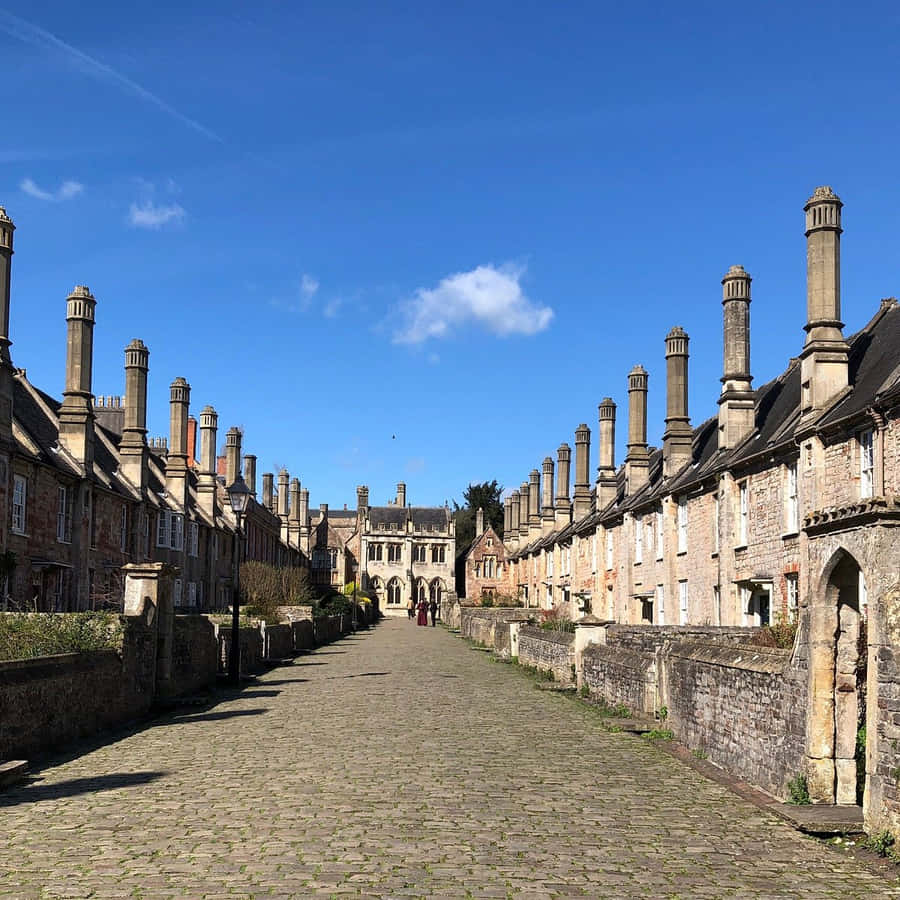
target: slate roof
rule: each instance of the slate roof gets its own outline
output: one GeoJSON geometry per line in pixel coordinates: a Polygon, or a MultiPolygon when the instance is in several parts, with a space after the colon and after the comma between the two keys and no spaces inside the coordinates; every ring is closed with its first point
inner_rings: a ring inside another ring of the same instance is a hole
{"type": "Polygon", "coordinates": [[[412,518],[414,530],[421,530],[425,527],[445,531],[449,528],[450,512],[447,507],[414,507],[386,506],[386,507],[369,507],[369,521],[372,530],[380,529],[382,524],[388,525],[395,524],[395,530],[406,530],[407,514],[412,518]]]}

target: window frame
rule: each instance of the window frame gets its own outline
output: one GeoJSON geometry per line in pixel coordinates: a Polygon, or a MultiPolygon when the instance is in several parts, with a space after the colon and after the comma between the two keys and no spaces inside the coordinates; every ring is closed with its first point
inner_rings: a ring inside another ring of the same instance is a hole
{"type": "Polygon", "coordinates": [[[860,499],[868,499],[875,496],[875,440],[874,429],[868,428],[859,432],[857,438],[859,449],[859,471],[860,499]]]}

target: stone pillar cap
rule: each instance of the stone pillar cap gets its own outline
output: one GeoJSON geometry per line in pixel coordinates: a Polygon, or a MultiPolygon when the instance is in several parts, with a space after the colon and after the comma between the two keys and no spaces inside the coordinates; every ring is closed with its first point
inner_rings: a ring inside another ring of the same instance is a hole
{"type": "Polygon", "coordinates": [[[601,619],[590,613],[576,620],[574,624],[577,626],[601,626],[614,624],[614,620],[607,620],[601,619]]]}

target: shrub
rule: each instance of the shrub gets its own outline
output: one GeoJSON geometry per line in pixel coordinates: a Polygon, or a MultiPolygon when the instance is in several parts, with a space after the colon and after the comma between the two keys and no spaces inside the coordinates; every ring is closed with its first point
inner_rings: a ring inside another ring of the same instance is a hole
{"type": "Polygon", "coordinates": [[[484,594],[481,598],[481,606],[485,608],[490,608],[494,607],[494,597],[489,594],[484,594]]]}
{"type": "Polygon", "coordinates": [[[792,650],[798,626],[796,622],[792,623],[784,619],[780,619],[773,624],[762,626],[752,638],[751,643],[761,646],[792,650]]]}
{"type": "Polygon", "coordinates": [[[892,833],[886,830],[868,836],[868,838],[862,843],[867,849],[883,857],[894,854],[893,848],[895,843],[895,839],[892,833]]]}
{"type": "Polygon", "coordinates": [[[123,634],[122,620],[117,613],[98,612],[46,614],[8,613],[0,615],[0,660],[26,659],[57,654],[89,652],[101,649],[121,649],[123,634]]]}
{"type": "Polygon", "coordinates": [[[563,632],[575,632],[575,625],[566,611],[559,607],[553,607],[551,610],[540,610],[540,622],[539,627],[544,630],[563,632]]]}
{"type": "Polygon", "coordinates": [[[298,568],[280,568],[269,564],[256,561],[247,561],[240,566],[241,601],[246,615],[263,619],[268,624],[276,624],[279,620],[277,608],[281,606],[314,605],[315,601],[306,573],[298,568]]]}
{"type": "Polygon", "coordinates": [[[802,774],[797,774],[794,778],[788,781],[787,785],[789,796],[789,803],[796,805],[808,805],[811,801],[808,788],[808,781],[806,775],[802,774]]]}

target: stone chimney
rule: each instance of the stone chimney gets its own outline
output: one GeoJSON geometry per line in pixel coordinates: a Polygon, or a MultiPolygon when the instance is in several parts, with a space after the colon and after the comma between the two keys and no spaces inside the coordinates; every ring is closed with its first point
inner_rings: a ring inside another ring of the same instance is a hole
{"type": "Polygon", "coordinates": [[[641,365],[636,365],[630,372],[628,378],[629,408],[629,424],[627,448],[625,463],[625,487],[626,495],[631,496],[647,483],[649,476],[649,453],[647,441],[647,407],[648,375],[641,365]]]}
{"type": "Polygon", "coordinates": [[[68,325],[67,344],[66,377],[63,403],[59,410],[59,442],[86,472],[92,472],[94,445],[94,420],[91,387],[92,377],[93,330],[95,321],[95,299],[86,286],[76,286],[67,299],[67,321],[68,325]]]}
{"type": "Polygon", "coordinates": [[[207,405],[201,410],[199,423],[200,437],[200,450],[199,469],[197,487],[197,497],[200,508],[211,518],[215,518],[217,511],[217,460],[216,453],[218,415],[212,406],[207,405]]]}
{"type": "Polygon", "coordinates": [[[555,524],[554,493],[554,460],[548,456],[542,461],[542,485],[541,508],[541,529],[543,534],[549,534],[554,530],[555,524]]]}
{"type": "Polygon", "coordinates": [[[518,542],[520,523],[520,499],[519,490],[512,491],[510,499],[510,520],[509,527],[505,533],[504,538],[506,543],[511,546],[515,546],[518,542]]]}
{"type": "Polygon", "coordinates": [[[529,539],[532,540],[541,535],[541,519],[540,512],[541,496],[540,473],[537,469],[533,469],[529,474],[529,480],[528,529],[529,539]]]}
{"type": "Polygon", "coordinates": [[[396,505],[401,508],[406,506],[406,484],[400,481],[397,485],[396,505]]]}
{"type": "Polygon", "coordinates": [[[182,377],[177,377],[170,386],[170,425],[169,450],[166,462],[166,490],[181,510],[185,510],[187,498],[187,424],[190,396],[190,384],[182,377]]]}
{"type": "Polygon", "coordinates": [[[287,468],[282,468],[279,474],[278,481],[278,490],[277,513],[283,520],[287,519],[289,512],[289,495],[288,497],[290,477],[287,468]]]}
{"type": "Polygon", "coordinates": [[[188,467],[192,469],[196,467],[197,441],[197,436],[198,424],[197,420],[193,415],[189,415],[187,423],[187,459],[188,467]]]}
{"type": "Polygon", "coordinates": [[[300,529],[300,548],[302,552],[308,556],[310,551],[310,530],[309,503],[309,492],[307,488],[301,488],[300,495],[300,509],[299,513],[300,529]]]}
{"type": "Polygon", "coordinates": [[[293,478],[290,483],[290,496],[288,526],[288,542],[290,546],[299,548],[300,512],[300,494],[301,488],[299,479],[293,478]]]}
{"type": "Polygon", "coordinates": [[[575,434],[576,453],[575,468],[574,499],[574,520],[578,521],[589,515],[591,506],[589,464],[590,452],[590,430],[586,424],[582,423],[577,428],[575,434]]]}
{"type": "Polygon", "coordinates": [[[142,340],[134,339],[125,349],[125,378],[126,386],[123,431],[120,443],[119,464],[123,476],[143,494],[146,488],[148,477],[147,424],[147,379],[149,367],[149,352],[142,340]]]}
{"type": "Polygon", "coordinates": [[[596,506],[598,510],[602,510],[615,500],[617,491],[615,461],[615,441],[616,405],[611,398],[605,397],[598,407],[598,427],[599,431],[598,466],[598,476],[596,486],[596,506]]]}
{"type": "Polygon", "coordinates": [[[678,472],[692,460],[692,433],[688,410],[688,378],[689,336],[681,327],[676,326],[671,329],[666,338],[667,388],[667,402],[666,427],[663,437],[663,478],[669,478],[678,472]]]}
{"type": "Polygon", "coordinates": [[[723,365],[722,390],[719,402],[718,427],[718,449],[730,449],[741,443],[754,430],[755,418],[755,401],[750,370],[750,326],[751,276],[739,265],[731,266],[722,280],[723,292],[723,365]]]}
{"type": "Polygon", "coordinates": [[[479,507],[476,512],[476,518],[475,537],[478,538],[483,534],[485,530],[484,513],[483,508],[479,507]]]}
{"type": "Polygon", "coordinates": [[[367,485],[361,485],[357,487],[357,507],[358,511],[367,510],[369,503],[369,491],[367,485]]]}
{"type": "Polygon", "coordinates": [[[13,387],[12,383],[13,371],[9,349],[11,345],[9,334],[11,291],[11,260],[14,252],[13,247],[15,226],[4,208],[0,205],[0,446],[11,450],[13,443],[12,429],[13,407],[13,387]]]}
{"type": "Polygon", "coordinates": [[[257,487],[256,483],[257,477],[257,456],[252,454],[244,454],[244,481],[252,496],[255,500],[257,493],[257,487]]]}
{"type": "Polygon", "coordinates": [[[555,507],[555,525],[559,527],[570,524],[572,516],[572,507],[569,494],[571,449],[567,443],[562,443],[558,449],[557,480],[557,485],[555,507]]]}
{"type": "Polygon", "coordinates": [[[804,208],[806,215],[807,259],[807,338],[801,354],[801,400],[802,420],[819,415],[849,384],[848,364],[849,349],[842,332],[840,292],[840,247],[842,202],[829,186],[817,187],[804,208]]]}
{"type": "Polygon", "coordinates": [[[274,511],[274,473],[263,473],[262,478],[262,505],[270,511],[274,511]]]}
{"type": "Polygon", "coordinates": [[[510,497],[506,497],[504,500],[504,509],[503,532],[504,535],[508,534],[510,527],[511,503],[510,497]]]}
{"type": "Polygon", "coordinates": [[[242,434],[238,428],[232,427],[226,434],[226,446],[225,451],[226,459],[225,482],[226,491],[234,482],[240,472],[241,456],[242,434]]]}
{"type": "Polygon", "coordinates": [[[530,490],[528,481],[524,481],[520,487],[520,507],[519,528],[520,542],[524,544],[528,542],[528,535],[529,529],[528,522],[529,518],[530,500],[529,494],[530,490]]]}

